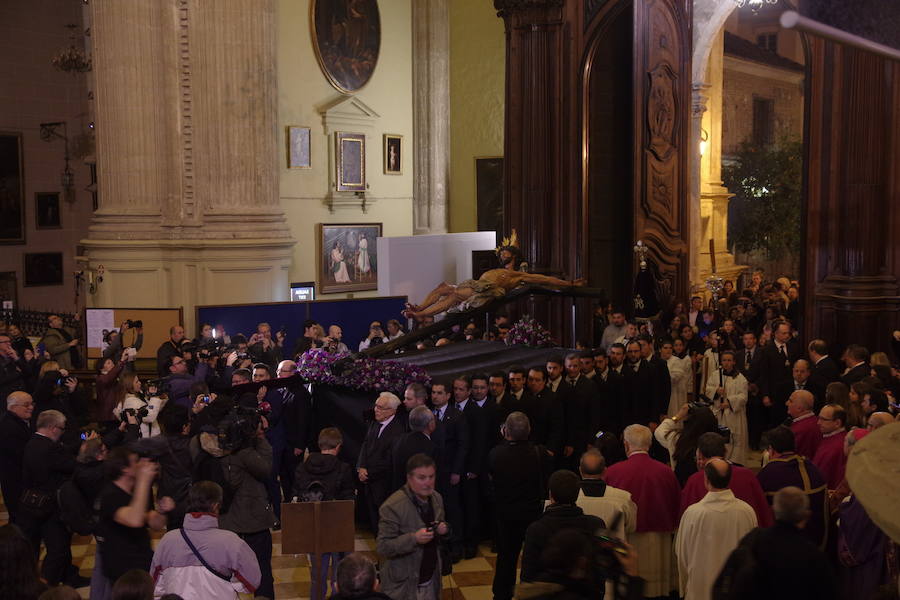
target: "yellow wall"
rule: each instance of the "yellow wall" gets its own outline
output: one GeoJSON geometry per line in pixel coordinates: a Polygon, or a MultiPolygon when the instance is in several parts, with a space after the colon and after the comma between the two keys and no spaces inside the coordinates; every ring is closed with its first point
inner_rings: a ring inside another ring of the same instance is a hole
{"type": "Polygon", "coordinates": [[[450,232],[476,231],[477,227],[475,157],[499,156],[503,154],[505,43],[503,20],[497,17],[492,3],[484,0],[452,0],[450,4],[450,132],[451,150],[450,173],[450,232]]]}
{"type": "MultiPolygon", "coordinates": [[[[290,273],[291,282],[316,280],[317,223],[382,223],[385,237],[412,235],[412,155],[411,6],[409,0],[393,0],[379,3],[382,41],[378,63],[371,80],[355,95],[381,116],[371,129],[358,131],[366,134],[368,195],[378,199],[365,214],[361,209],[338,209],[332,214],[323,202],[328,192],[329,180],[328,138],[318,109],[342,96],[328,81],[317,62],[311,36],[309,0],[278,0],[278,27],[279,148],[285,148],[285,128],[289,125],[311,126],[311,170],[288,170],[283,150],[281,155],[280,188],[281,203],[288,224],[296,241],[290,273]],[[403,135],[402,175],[383,175],[382,137],[384,133],[403,135]]],[[[373,292],[355,293],[356,297],[377,295],[373,292]]],[[[330,294],[327,298],[340,298],[346,294],[330,294]]]]}

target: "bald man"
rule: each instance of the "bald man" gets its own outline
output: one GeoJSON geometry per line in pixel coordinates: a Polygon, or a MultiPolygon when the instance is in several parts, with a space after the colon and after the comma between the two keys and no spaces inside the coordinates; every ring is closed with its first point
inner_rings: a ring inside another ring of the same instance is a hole
{"type": "Polygon", "coordinates": [[[886,425],[894,422],[894,418],[890,413],[884,412],[875,412],[870,415],[868,420],[867,427],[868,430],[872,431],[886,425]]]}
{"type": "Polygon", "coordinates": [[[822,435],[817,423],[816,416],[813,411],[815,400],[814,395],[806,390],[797,390],[790,395],[786,403],[788,414],[791,419],[790,428],[794,432],[796,453],[809,459],[814,456],[822,439],[822,435]]]}
{"type": "Polygon", "coordinates": [[[15,523],[18,510],[18,504],[22,491],[22,465],[25,446],[31,436],[30,420],[32,416],[34,405],[32,397],[28,393],[21,391],[15,391],[10,393],[6,400],[7,411],[0,418],[0,487],[9,515],[9,521],[15,523]]]}
{"type": "Polygon", "coordinates": [[[681,595],[686,600],[711,600],[712,585],[721,571],[729,554],[735,549],[742,538],[757,526],[757,517],[751,506],[735,497],[729,486],[732,473],[732,466],[720,457],[708,460],[704,468],[704,477],[707,494],[700,502],[689,507],[683,515],[675,540],[675,552],[678,562],[681,595]]]}

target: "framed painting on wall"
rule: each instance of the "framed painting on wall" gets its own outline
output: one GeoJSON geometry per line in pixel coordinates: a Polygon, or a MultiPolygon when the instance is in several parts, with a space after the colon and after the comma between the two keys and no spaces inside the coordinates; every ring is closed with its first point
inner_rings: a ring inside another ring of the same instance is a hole
{"type": "Polygon", "coordinates": [[[286,134],[287,148],[287,161],[289,169],[311,169],[311,145],[310,138],[311,128],[302,126],[288,126],[286,134]]]}
{"type": "Polygon", "coordinates": [[[311,23],[313,46],[320,65],[331,85],[341,92],[348,94],[358,91],[369,81],[376,67],[380,51],[381,31],[380,17],[377,0],[312,0],[311,5],[311,23]]]}
{"type": "Polygon", "coordinates": [[[24,279],[23,286],[28,287],[63,285],[63,260],[62,253],[24,253],[24,279]]]}
{"type": "Polygon", "coordinates": [[[331,293],[372,290],[377,289],[377,250],[376,239],[382,235],[382,223],[368,223],[366,224],[319,224],[319,288],[322,294],[331,293]]]}
{"type": "Polygon", "coordinates": [[[58,192],[40,193],[35,193],[35,211],[36,229],[57,229],[61,228],[60,204],[58,192]]]}
{"type": "Polygon", "coordinates": [[[402,175],[402,142],[403,136],[392,134],[384,134],[384,173],[392,175],[402,175]]]}
{"type": "Polygon", "coordinates": [[[8,133],[0,132],[0,244],[25,244],[25,214],[22,139],[21,133],[8,133]]]}
{"type": "Polygon", "coordinates": [[[365,134],[355,133],[335,132],[335,143],[336,187],[337,191],[365,191],[366,187],[365,158],[365,134]]]}

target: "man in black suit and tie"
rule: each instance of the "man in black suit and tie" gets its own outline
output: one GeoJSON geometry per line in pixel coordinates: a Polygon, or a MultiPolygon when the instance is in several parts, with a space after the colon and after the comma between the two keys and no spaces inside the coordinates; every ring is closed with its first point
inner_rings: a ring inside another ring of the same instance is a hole
{"type": "MultiPolygon", "coordinates": [[[[285,498],[291,498],[297,466],[302,460],[308,444],[311,426],[311,397],[305,386],[299,381],[295,384],[273,390],[282,397],[282,417],[286,441],[280,464],[280,481],[285,498]]],[[[276,375],[278,379],[293,377],[297,372],[297,365],[294,361],[284,360],[277,365],[276,375]]]]}
{"type": "Polygon", "coordinates": [[[870,375],[870,368],[868,362],[870,357],[869,352],[865,347],[855,344],[851,344],[846,349],[843,356],[843,361],[846,369],[839,379],[849,387],[870,375]]]}
{"type": "Polygon", "coordinates": [[[824,389],[818,387],[810,378],[809,362],[804,359],[799,359],[793,364],[791,380],[779,384],[776,389],[772,413],[777,418],[783,415],[782,423],[788,420],[787,401],[794,392],[800,390],[807,390],[813,395],[815,412],[824,405],[824,389]]]}
{"type": "Polygon", "coordinates": [[[464,517],[463,546],[464,558],[469,559],[475,557],[481,529],[481,518],[479,484],[478,480],[486,475],[484,471],[487,452],[485,437],[488,429],[487,413],[471,398],[471,380],[465,376],[459,376],[453,380],[453,392],[455,404],[465,417],[469,436],[469,446],[466,462],[465,474],[460,483],[460,491],[464,517]]]}
{"type": "Polygon", "coordinates": [[[0,486],[11,524],[17,522],[18,503],[22,492],[23,465],[24,449],[32,434],[30,423],[34,407],[33,399],[28,393],[21,391],[14,391],[5,399],[7,410],[0,418],[0,486]]]}
{"type": "Polygon", "coordinates": [[[761,354],[756,335],[753,331],[746,331],[742,336],[743,348],[735,354],[737,370],[748,380],[748,395],[747,412],[749,441],[751,448],[758,449],[765,426],[765,415],[761,399],[758,392],[759,369],[761,354]]]}
{"type": "Polygon", "coordinates": [[[25,446],[23,458],[23,478],[22,485],[27,498],[46,498],[46,510],[22,501],[19,506],[18,524],[27,538],[31,541],[37,559],[42,540],[47,550],[41,569],[41,575],[51,587],[64,583],[77,588],[87,584],[87,579],[78,575],[78,568],[72,565],[71,534],[61,519],[56,499],[58,490],[62,483],[70,478],[76,467],[76,457],[59,442],[66,428],[66,418],[60,411],[48,410],[38,414],[34,433],[25,446]]]}
{"type": "MultiPolygon", "coordinates": [[[[471,376],[471,400],[482,410],[485,424],[483,459],[479,468],[477,480],[478,494],[481,520],[479,535],[481,539],[492,537],[493,529],[493,498],[491,484],[488,474],[488,456],[491,450],[498,442],[500,429],[499,412],[495,398],[490,395],[489,391],[491,387],[490,379],[485,373],[476,373],[471,376]]],[[[505,377],[500,379],[505,388],[505,377]]]]}
{"type": "Polygon", "coordinates": [[[514,366],[509,369],[507,380],[507,389],[504,395],[502,402],[498,401],[498,417],[500,422],[504,422],[507,416],[514,411],[522,411],[522,399],[525,392],[525,385],[527,374],[527,370],[520,366],[514,366]]]}
{"type": "Polygon", "coordinates": [[[523,394],[521,400],[521,411],[525,413],[532,425],[531,440],[534,444],[543,445],[552,455],[557,456],[562,452],[562,445],[564,437],[564,420],[562,406],[556,401],[552,392],[546,387],[547,379],[546,369],[542,366],[537,366],[529,369],[527,379],[527,389],[523,394]]]}
{"type": "Polygon", "coordinates": [[[436,447],[437,474],[435,487],[443,498],[447,521],[451,524],[450,549],[454,563],[463,557],[462,543],[464,530],[464,517],[461,504],[460,483],[466,474],[467,460],[470,442],[466,419],[462,412],[450,403],[452,392],[451,384],[446,382],[434,382],[432,386],[432,402],[437,423],[436,431],[432,437],[436,447]]]}
{"type": "Polygon", "coordinates": [[[773,428],[781,424],[786,417],[786,408],[783,403],[777,407],[777,393],[779,386],[791,384],[793,374],[792,366],[801,356],[799,345],[793,338],[790,323],[786,321],[780,321],[775,324],[771,342],[761,349],[760,356],[758,385],[763,407],[763,414],[766,430],[773,428]]]}
{"type": "Polygon", "coordinates": [[[668,398],[664,406],[660,401],[656,393],[652,370],[648,363],[642,359],[640,343],[633,341],[626,346],[626,360],[621,372],[624,378],[623,417],[623,423],[626,427],[632,424],[639,424],[648,426],[652,423],[659,424],[660,415],[667,411],[668,398]]]}
{"type": "Polygon", "coordinates": [[[395,417],[401,400],[395,395],[384,391],[375,402],[375,421],[370,424],[362,444],[357,464],[358,477],[364,485],[366,506],[373,532],[377,534],[378,512],[381,505],[391,492],[392,476],[392,452],[395,441],[404,433],[404,423],[395,417]]]}
{"type": "Polygon", "coordinates": [[[562,399],[565,429],[563,453],[566,459],[566,468],[570,468],[576,464],[592,438],[593,433],[592,429],[594,421],[606,416],[611,407],[601,404],[595,379],[589,378],[582,373],[579,353],[571,353],[564,358],[565,376],[556,391],[557,397],[562,399]]]}
{"type": "Polygon", "coordinates": [[[653,382],[654,394],[654,400],[657,407],[661,407],[662,409],[653,421],[659,423],[665,418],[671,394],[671,379],[667,362],[663,360],[654,352],[653,339],[648,334],[640,337],[638,341],[640,345],[642,359],[651,369],[651,378],[653,382]]]}
{"type": "Polygon", "coordinates": [[[424,405],[412,407],[408,414],[407,424],[409,431],[398,438],[392,453],[393,471],[393,482],[391,493],[402,487],[406,482],[406,463],[413,456],[420,453],[435,458],[435,447],[432,436],[436,428],[436,419],[432,411],[424,405]]]}
{"type": "Polygon", "coordinates": [[[825,341],[821,339],[813,339],[808,346],[808,353],[810,361],[812,365],[810,379],[823,389],[826,389],[829,384],[840,380],[840,370],[836,362],[828,355],[828,347],[825,341]]]}

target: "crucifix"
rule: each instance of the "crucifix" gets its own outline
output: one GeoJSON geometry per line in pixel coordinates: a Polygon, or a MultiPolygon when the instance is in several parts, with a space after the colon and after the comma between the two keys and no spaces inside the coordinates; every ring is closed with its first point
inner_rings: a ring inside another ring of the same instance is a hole
{"type": "Polygon", "coordinates": [[[719,297],[724,287],[724,279],[717,275],[715,248],[715,241],[712,237],[709,241],[710,259],[711,269],[712,273],[710,277],[706,279],[705,284],[708,290],[712,294],[713,300],[713,307],[717,307],[719,297]]]}

